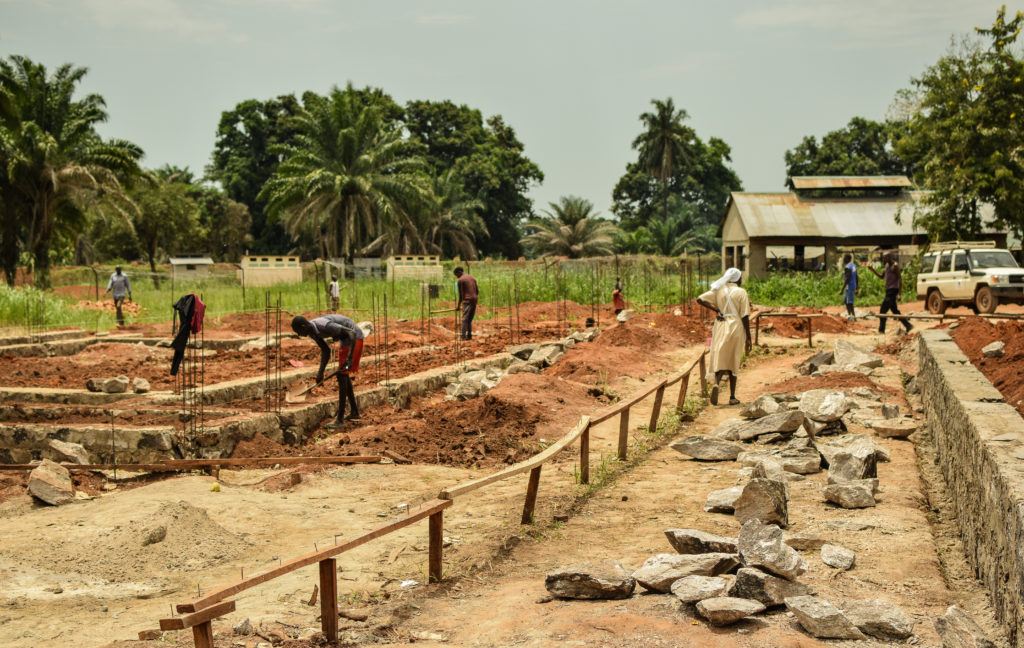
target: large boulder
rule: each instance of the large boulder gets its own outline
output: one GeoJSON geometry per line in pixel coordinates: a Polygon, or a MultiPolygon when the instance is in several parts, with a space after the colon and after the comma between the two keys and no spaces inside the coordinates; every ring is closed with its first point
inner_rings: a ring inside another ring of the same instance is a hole
{"type": "Polygon", "coordinates": [[[823,366],[832,364],[835,354],[831,351],[821,351],[816,353],[797,365],[798,371],[804,375],[810,375],[816,372],[823,366]]]}
{"type": "Polygon", "coordinates": [[[807,595],[812,593],[809,587],[801,583],[782,578],[755,568],[745,567],[738,570],[733,584],[729,591],[730,596],[756,600],[768,607],[783,605],[786,597],[807,595]]]}
{"type": "Polygon", "coordinates": [[[89,455],[84,446],[77,443],[67,442],[55,439],[48,439],[47,444],[50,451],[49,453],[54,461],[59,462],[73,463],[83,465],[90,463],[89,455]]]}
{"type": "Polygon", "coordinates": [[[732,576],[705,576],[694,575],[684,577],[674,582],[670,590],[682,603],[693,603],[715,597],[725,596],[735,580],[732,576]]]}
{"type": "Polygon", "coordinates": [[[871,369],[883,366],[883,363],[881,356],[870,352],[855,345],[845,340],[839,340],[835,341],[833,366],[854,369],[860,368],[867,369],[871,369]]]}
{"type": "Polygon", "coordinates": [[[984,631],[973,619],[957,606],[953,605],[949,607],[943,616],[935,620],[934,626],[942,641],[943,648],[995,648],[995,644],[988,638],[984,631]]]}
{"type": "Polygon", "coordinates": [[[737,456],[743,449],[743,445],[722,439],[695,435],[673,442],[670,447],[683,454],[701,461],[730,461],[735,460],[737,456]]]}
{"type": "Polygon", "coordinates": [[[135,377],[132,381],[131,385],[132,387],[132,391],[137,394],[144,394],[149,392],[151,388],[149,381],[141,377],[135,377]]]}
{"type": "Polygon", "coordinates": [[[748,425],[749,421],[739,418],[734,419],[729,419],[720,424],[712,431],[711,436],[715,438],[732,441],[739,440],[739,430],[748,425]]]}
{"type": "Polygon", "coordinates": [[[754,600],[729,597],[716,597],[700,601],[696,607],[698,613],[714,626],[723,626],[735,623],[746,617],[763,612],[766,606],[754,600]]]}
{"type": "Polygon", "coordinates": [[[848,445],[828,458],[829,465],[828,478],[829,483],[838,483],[873,478],[877,477],[877,455],[875,445],[868,443],[857,442],[848,445]]]}
{"type": "Polygon", "coordinates": [[[758,520],[745,521],[741,528],[738,539],[738,551],[740,559],[745,567],[755,567],[787,579],[792,580],[806,572],[808,565],[799,553],[784,542],[782,530],[776,525],[764,523],[758,520]]]}
{"type": "Polygon", "coordinates": [[[884,419],[871,422],[871,428],[875,431],[878,436],[885,438],[892,438],[903,439],[917,431],[918,427],[916,423],[912,420],[906,419],[884,419]]]}
{"type": "Polygon", "coordinates": [[[735,504],[742,494],[745,486],[734,486],[728,488],[711,491],[708,495],[703,508],[707,512],[732,514],[735,509],[735,504]]]}
{"type": "Polygon", "coordinates": [[[839,545],[831,544],[825,544],[821,547],[820,554],[823,563],[831,567],[844,571],[851,569],[855,563],[856,555],[853,551],[839,545]]]}
{"type": "Polygon", "coordinates": [[[105,379],[100,386],[102,392],[110,394],[121,393],[127,392],[130,382],[129,377],[121,375],[116,377],[105,379]]]}
{"type": "Polygon", "coordinates": [[[673,583],[683,577],[692,575],[715,576],[729,572],[739,564],[734,554],[720,553],[690,554],[663,554],[654,555],[647,559],[641,567],[632,574],[633,578],[646,589],[657,592],[665,593],[669,592],[673,583]]]}
{"type": "Polygon", "coordinates": [[[785,598],[785,605],[805,630],[814,637],[826,639],[865,639],[865,635],[837,608],[828,601],[817,596],[798,596],[785,598]]]}
{"type": "Polygon", "coordinates": [[[737,428],[736,432],[739,440],[750,440],[762,435],[773,434],[791,434],[802,426],[804,419],[804,414],[799,410],[785,410],[751,421],[737,428]]]}
{"type": "Polygon", "coordinates": [[[777,459],[781,464],[783,469],[788,472],[803,475],[814,474],[821,471],[821,456],[817,449],[812,447],[805,447],[801,448],[793,448],[784,450],[778,455],[777,459]]]}
{"type": "Polygon", "coordinates": [[[746,419],[758,419],[778,412],[781,408],[778,402],[769,395],[764,394],[746,405],[741,409],[740,416],[746,419]]]}
{"type": "Polygon", "coordinates": [[[635,591],[636,581],[631,577],[617,564],[610,565],[589,565],[561,568],[548,574],[545,579],[545,587],[553,597],[565,599],[628,599],[635,591]]]}
{"type": "Polygon", "coordinates": [[[843,604],[842,609],[847,618],[864,634],[880,639],[889,641],[906,639],[912,636],[914,623],[900,608],[887,601],[872,599],[874,600],[853,601],[843,604]]]}
{"type": "Polygon", "coordinates": [[[839,420],[851,408],[851,403],[841,391],[826,389],[815,389],[804,392],[801,396],[799,403],[799,410],[808,418],[814,421],[828,423],[839,420]]]}
{"type": "Polygon", "coordinates": [[[664,531],[669,542],[676,551],[681,554],[722,553],[736,554],[737,549],[737,538],[731,538],[693,529],[685,529],[673,528],[664,531]]]}
{"type": "Polygon", "coordinates": [[[827,485],[823,493],[826,501],[845,509],[855,509],[873,507],[877,504],[874,494],[874,485],[872,480],[858,480],[827,485]]]}
{"type": "Polygon", "coordinates": [[[750,480],[743,488],[741,495],[734,503],[734,512],[737,519],[742,523],[752,520],[759,520],[764,524],[777,523],[784,527],[788,525],[788,509],[786,485],[782,482],[772,479],[755,478],[750,480]]]}
{"type": "Polygon", "coordinates": [[[48,459],[44,459],[39,465],[30,472],[27,485],[28,491],[32,496],[45,503],[52,505],[60,505],[74,500],[75,496],[74,486],[69,471],[62,466],[48,459]]]}

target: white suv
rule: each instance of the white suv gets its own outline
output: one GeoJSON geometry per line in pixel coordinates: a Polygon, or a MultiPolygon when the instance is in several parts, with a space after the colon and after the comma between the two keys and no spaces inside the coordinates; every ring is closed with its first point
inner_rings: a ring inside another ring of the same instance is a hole
{"type": "Polygon", "coordinates": [[[1020,268],[1009,251],[995,248],[993,243],[959,242],[934,244],[922,258],[921,269],[917,279],[917,296],[925,300],[928,311],[937,314],[944,313],[949,306],[967,306],[977,313],[994,313],[999,303],[1011,303],[1024,304],[1024,269],[1020,268]]]}

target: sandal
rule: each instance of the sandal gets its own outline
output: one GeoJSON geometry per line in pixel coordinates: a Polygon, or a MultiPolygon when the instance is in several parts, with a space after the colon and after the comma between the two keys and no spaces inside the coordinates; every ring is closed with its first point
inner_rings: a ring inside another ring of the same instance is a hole
{"type": "Polygon", "coordinates": [[[730,398],[729,403],[729,405],[737,405],[741,404],[741,401],[735,398],[730,398]]]}
{"type": "Polygon", "coordinates": [[[716,406],[718,405],[719,391],[719,386],[717,382],[712,386],[710,396],[710,400],[711,404],[716,406]]]}

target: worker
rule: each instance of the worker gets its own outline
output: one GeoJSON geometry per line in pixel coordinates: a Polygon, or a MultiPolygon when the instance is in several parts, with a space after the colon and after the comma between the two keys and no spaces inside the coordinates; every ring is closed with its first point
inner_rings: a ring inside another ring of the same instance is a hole
{"type": "MultiPolygon", "coordinates": [[[[899,316],[898,300],[902,289],[902,271],[896,251],[890,251],[882,255],[882,260],[884,264],[884,271],[880,272],[866,262],[864,266],[879,278],[885,280],[885,296],[880,308],[880,314],[884,315],[889,312],[899,316]]],[[[899,319],[908,334],[914,327],[907,318],[901,317],[899,319]]],[[[886,329],[887,317],[879,317],[879,333],[884,334],[886,329]]]]}
{"type": "Polygon", "coordinates": [[[613,288],[612,296],[614,315],[617,316],[625,309],[626,305],[622,290],[621,278],[617,277],[614,289],[613,288]]]}
{"type": "Polygon", "coordinates": [[[110,276],[106,290],[106,293],[112,293],[116,315],[116,319],[118,327],[123,327],[125,323],[123,312],[123,305],[126,298],[130,303],[132,300],[132,296],[130,283],[128,277],[122,271],[122,266],[116,266],[114,271],[110,276]]]}
{"type": "Polygon", "coordinates": [[[850,253],[846,253],[843,257],[844,268],[843,271],[843,288],[842,293],[846,308],[848,321],[853,321],[856,319],[854,305],[855,298],[859,293],[859,284],[857,266],[850,253]]]}
{"type": "Polygon", "coordinates": [[[457,310],[461,309],[462,317],[460,336],[461,340],[472,340],[472,322],[474,318],[479,294],[477,281],[461,267],[456,267],[453,272],[457,280],[458,302],[456,306],[457,310]]]}
{"type": "Polygon", "coordinates": [[[294,317],[291,325],[294,332],[300,337],[311,337],[321,349],[321,358],[316,380],[317,385],[323,383],[325,370],[331,355],[331,350],[326,340],[330,339],[339,342],[339,365],[337,377],[339,391],[338,400],[338,411],[334,427],[340,427],[346,419],[345,415],[346,399],[352,412],[346,418],[352,422],[360,418],[358,406],[355,398],[351,375],[358,371],[363,348],[365,333],[351,318],[337,314],[331,314],[308,320],[302,316],[294,317]]]}
{"type": "Polygon", "coordinates": [[[729,379],[730,394],[729,405],[735,405],[740,403],[736,396],[737,376],[744,352],[749,353],[752,347],[749,319],[750,305],[747,293],[741,286],[742,274],[738,268],[730,268],[710,286],[710,290],[700,295],[696,300],[699,305],[716,313],[716,320],[713,326],[707,378],[713,382],[709,401],[714,405],[718,405],[720,382],[726,375],[729,379]]]}
{"type": "Polygon", "coordinates": [[[339,307],[340,301],[340,288],[338,280],[336,276],[332,276],[332,279],[328,287],[328,295],[331,306],[331,311],[336,313],[339,307]]]}

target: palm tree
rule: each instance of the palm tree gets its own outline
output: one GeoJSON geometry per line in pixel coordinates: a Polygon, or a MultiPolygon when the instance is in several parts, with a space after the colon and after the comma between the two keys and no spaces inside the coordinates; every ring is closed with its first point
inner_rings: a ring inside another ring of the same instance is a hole
{"type": "Polygon", "coordinates": [[[558,203],[549,203],[551,209],[546,212],[544,217],[532,220],[527,226],[530,233],[522,239],[522,243],[534,253],[544,256],[565,256],[571,258],[606,255],[612,253],[617,228],[608,221],[598,218],[591,201],[575,196],[561,197],[558,203]]]}
{"type": "Polygon", "coordinates": [[[475,260],[477,256],[476,239],[488,235],[487,227],[480,215],[485,206],[482,201],[467,194],[462,179],[451,169],[433,178],[433,198],[424,228],[429,253],[453,256],[457,255],[464,259],[475,260]]]}
{"type": "Polygon", "coordinates": [[[694,164],[690,154],[692,144],[696,136],[694,131],[683,123],[688,116],[685,110],[675,108],[673,100],[669,98],[665,100],[652,100],[654,112],[644,112],[640,118],[645,130],[632,142],[632,147],[639,151],[641,165],[662,184],[663,219],[668,220],[668,190],[669,182],[681,164],[694,164]]]}
{"type": "MultiPolygon", "coordinates": [[[[98,200],[130,210],[131,204],[121,182],[139,173],[140,148],[124,140],[103,140],[96,131],[96,126],[108,119],[102,96],[91,94],[76,100],[74,91],[88,70],[64,64],[49,75],[45,67],[21,56],[12,56],[0,62],[0,83],[4,96],[0,126],[0,165],[5,177],[0,186],[8,216],[21,219],[24,229],[20,242],[33,256],[36,282],[40,287],[49,287],[50,245],[60,233],[70,233],[82,223],[86,206],[98,200]]],[[[4,250],[11,245],[5,232],[4,250]]],[[[13,279],[4,261],[8,282],[13,279]]]]}
{"type": "Polygon", "coordinates": [[[307,94],[304,107],[294,119],[297,135],[288,143],[275,148],[284,159],[259,195],[267,203],[268,213],[281,216],[288,231],[295,239],[304,232],[313,232],[322,239],[324,252],[331,257],[350,257],[353,251],[367,246],[419,244],[411,215],[430,198],[424,160],[417,154],[416,147],[393,122],[385,120],[376,104],[364,102],[350,84],[344,90],[334,87],[327,96],[307,94]]]}

